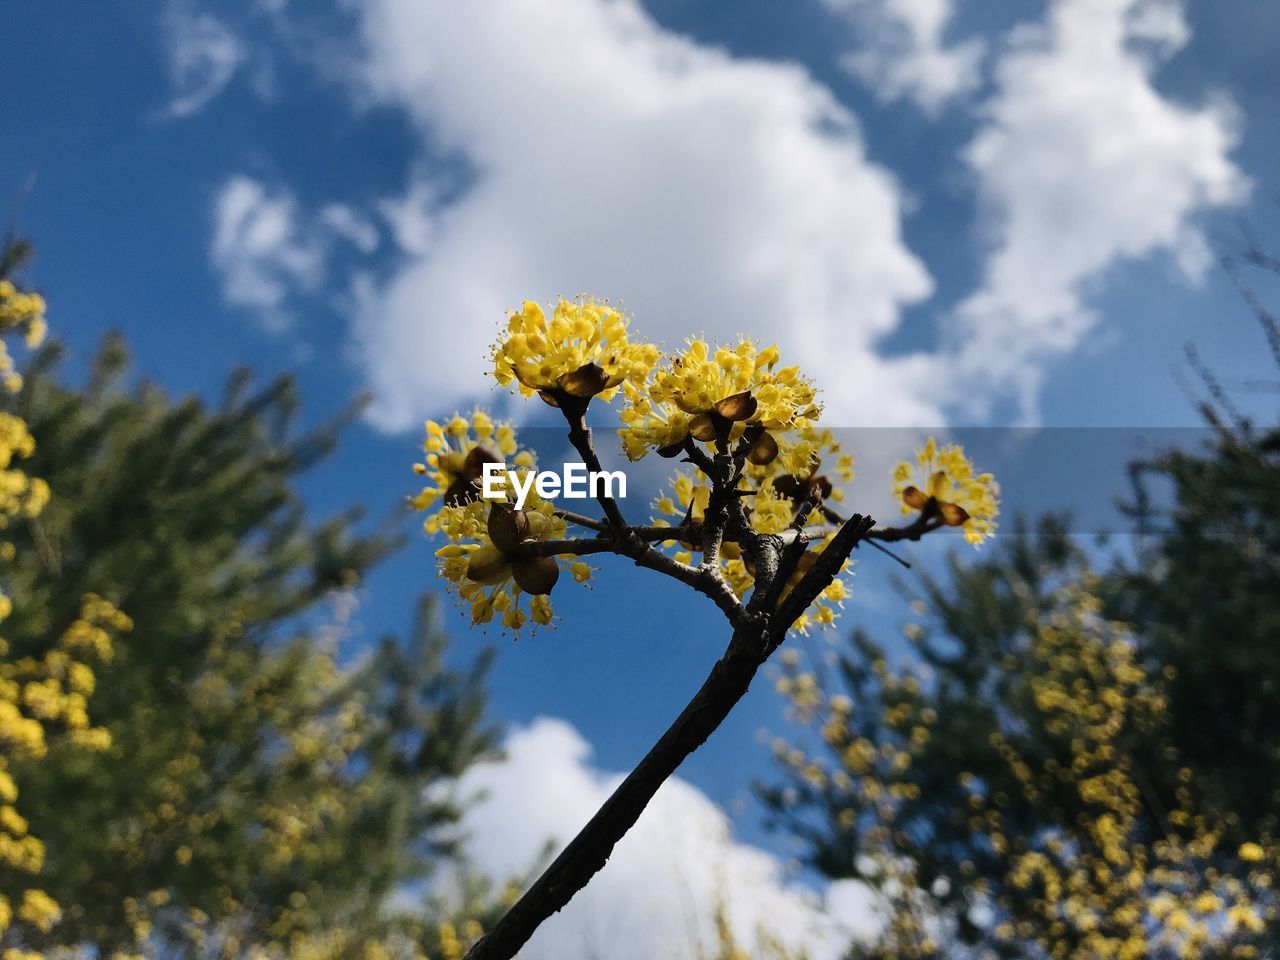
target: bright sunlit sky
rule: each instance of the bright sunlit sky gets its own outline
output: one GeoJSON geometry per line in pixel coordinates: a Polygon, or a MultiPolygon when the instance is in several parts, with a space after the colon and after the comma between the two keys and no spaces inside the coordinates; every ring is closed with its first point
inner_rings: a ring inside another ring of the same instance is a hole
{"type": "MultiPolygon", "coordinates": [[[[1175,0],[518,0],[91,4],[10,0],[3,5],[1,197],[40,252],[27,279],[48,295],[51,324],[80,370],[105,330],[123,330],[142,374],[173,390],[213,395],[234,365],[298,372],[312,423],[367,390],[375,402],[333,459],[306,479],[306,496],[319,514],[361,501],[376,518],[395,513],[412,486],[422,420],[486,401],[513,418],[544,417],[490,388],[483,357],[506,307],[583,291],[621,300],[650,339],[675,343],[690,333],[772,340],[820,384],[833,427],[1185,426],[1197,418],[1175,374],[1191,341],[1231,387],[1267,374],[1263,341],[1217,262],[1248,233],[1276,237],[1280,116],[1275,107],[1280,18],[1265,0],[1218,0],[1185,8],[1175,0]]],[[[564,591],[559,629],[513,641],[446,616],[460,658],[497,643],[492,712],[516,730],[509,764],[479,772],[492,798],[473,818],[478,862],[494,871],[524,867],[547,835],[575,830],[614,771],[627,770],[696,688],[727,637],[716,613],[675,588],[619,564],[587,591],[564,591]]],[[[640,957],[658,950],[672,907],[656,895],[678,851],[706,841],[705,859],[744,879],[734,909],[750,924],[776,890],[787,843],[763,831],[748,788],[770,768],[758,731],[785,725],[765,679],[662,797],[666,816],[702,838],[676,841],[655,826],[644,850],[624,848],[595,905],[557,919],[533,941],[534,957],[628,932],[640,957]],[[733,815],[733,840],[713,803],[733,815]]],[[[416,594],[434,584],[432,546],[416,534],[361,590],[356,640],[406,627],[416,594]]],[[[860,562],[856,603],[844,617],[893,635],[906,611],[886,582],[892,565],[871,554],[860,562]]],[[[683,877],[683,902],[703,911],[723,873],[683,877]]],[[[844,917],[865,921],[855,890],[834,892],[844,917]]],[[[880,498],[887,479],[877,464],[859,477],[880,498]]],[[[1119,467],[1096,490],[1107,500],[1121,492],[1119,467]]],[[[1013,475],[1029,486],[1042,481],[1025,461],[1013,475]]]]}

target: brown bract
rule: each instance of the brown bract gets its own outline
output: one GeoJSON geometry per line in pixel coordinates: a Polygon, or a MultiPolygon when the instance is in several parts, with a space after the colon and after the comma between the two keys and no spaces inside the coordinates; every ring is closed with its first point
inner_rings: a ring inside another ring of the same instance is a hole
{"type": "Polygon", "coordinates": [[[940,500],[935,497],[930,497],[918,488],[914,486],[908,486],[902,493],[903,502],[911,508],[923,511],[935,510],[944,525],[956,527],[961,526],[970,519],[970,514],[962,507],[957,504],[940,500]]]}
{"type": "Polygon", "coordinates": [[[549,595],[559,579],[559,566],[553,557],[530,556],[525,548],[535,542],[527,514],[504,501],[493,501],[487,520],[487,532],[493,548],[490,552],[482,548],[472,553],[467,570],[467,578],[480,583],[492,583],[502,579],[508,571],[521,590],[532,595],[549,595]]]}
{"type": "Polygon", "coordinates": [[[496,463],[505,467],[505,459],[497,449],[487,444],[478,444],[469,451],[464,459],[460,470],[444,494],[443,501],[446,505],[455,506],[480,498],[480,483],[486,463],[496,463]]]}

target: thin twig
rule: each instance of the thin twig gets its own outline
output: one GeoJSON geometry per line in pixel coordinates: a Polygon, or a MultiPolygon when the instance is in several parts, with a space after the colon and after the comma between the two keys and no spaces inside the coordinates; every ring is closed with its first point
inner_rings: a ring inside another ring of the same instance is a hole
{"type": "Polygon", "coordinates": [[[747,611],[733,590],[716,571],[704,566],[695,567],[682,563],[645,545],[644,549],[631,553],[624,550],[624,554],[631,557],[636,564],[665,574],[685,583],[712,600],[724,612],[730,623],[736,629],[744,625],[748,619],[747,611]]]}
{"type": "MultiPolygon", "coordinates": [[[[590,429],[585,422],[586,402],[577,405],[561,404],[561,409],[569,426],[569,440],[582,458],[583,462],[591,473],[603,473],[603,467],[594,448],[590,429]]],[[[626,529],[627,525],[617,501],[613,497],[602,492],[603,486],[596,484],[596,497],[615,533],[620,534],[626,529]]]]}
{"type": "Polygon", "coordinates": [[[608,531],[608,525],[604,520],[592,518],[567,510],[557,508],[554,512],[559,517],[570,523],[599,532],[604,532],[608,531]]]}
{"type": "Polygon", "coordinates": [[[927,505],[916,520],[906,526],[900,527],[875,528],[867,533],[865,539],[872,541],[889,542],[897,542],[905,540],[918,541],[925,535],[943,526],[943,522],[940,517],[936,516],[936,509],[932,512],[927,505]]]}
{"type": "Polygon", "coordinates": [[[520,544],[513,550],[513,555],[523,558],[528,557],[580,556],[606,552],[614,552],[615,542],[609,537],[537,541],[531,540],[520,544]]]}
{"type": "Polygon", "coordinates": [[[864,538],[863,542],[889,557],[902,566],[907,569],[911,569],[912,565],[909,561],[899,556],[871,538],[864,538]]]}

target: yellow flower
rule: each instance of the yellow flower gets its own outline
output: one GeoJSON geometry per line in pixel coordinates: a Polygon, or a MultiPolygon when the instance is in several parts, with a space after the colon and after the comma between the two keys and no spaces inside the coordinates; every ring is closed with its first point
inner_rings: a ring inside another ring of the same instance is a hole
{"type": "MultiPolygon", "coordinates": [[[[426,485],[410,502],[414,509],[424,511],[440,504],[454,505],[480,496],[484,466],[488,463],[505,464],[508,457],[518,466],[531,467],[534,463],[533,453],[519,450],[513,426],[506,423],[495,423],[484,410],[476,410],[467,417],[456,415],[446,423],[427,421],[425,425],[424,462],[413,465],[416,474],[426,477],[426,485]]],[[[439,528],[439,517],[433,514],[424,521],[425,530],[434,534],[439,528]]]]}
{"type": "Polygon", "coordinates": [[[732,348],[719,347],[713,351],[705,341],[691,339],[683,352],[668,358],[667,363],[657,370],[647,392],[638,388],[627,390],[628,405],[621,415],[624,426],[620,434],[627,456],[636,461],[653,448],[669,456],[689,437],[703,442],[734,443],[750,428],[756,437],[751,453],[751,461],[765,465],[779,454],[775,432],[812,426],[819,413],[814,386],[794,366],[776,369],[780,354],[774,345],[759,351],[753,342],[742,340],[732,348]]]}
{"type": "Polygon", "coordinates": [[[47,933],[58,921],[61,917],[61,911],[57,903],[47,894],[39,890],[32,889],[24,892],[22,901],[18,911],[18,917],[47,933]]]}
{"type": "MultiPolygon", "coordinates": [[[[748,489],[759,483],[744,501],[752,528],[762,534],[780,534],[792,525],[795,513],[795,500],[779,494],[776,485],[787,476],[758,481],[747,475],[739,485],[748,489]]],[[[674,478],[670,493],[657,498],[652,506],[663,516],[655,520],[660,524],[669,522],[666,518],[689,519],[694,525],[703,522],[710,497],[710,486],[697,474],[679,471],[674,478]]],[[[844,600],[849,596],[848,585],[839,577],[815,599],[806,613],[792,627],[804,634],[814,625],[824,627],[834,624],[844,600]]],[[[726,541],[720,547],[721,568],[726,581],[739,597],[745,596],[755,585],[754,571],[737,543],[726,541]]],[[[782,597],[801,579],[834,536],[834,531],[811,546],[788,581],[782,597]]],[[[672,555],[677,561],[688,564],[693,562],[692,551],[697,545],[672,538],[660,544],[665,549],[675,551],[672,555]]],[[[811,514],[811,523],[823,523],[822,518],[811,514]]],[[[841,574],[850,568],[852,562],[846,561],[841,568],[841,574]]],[[[761,473],[768,473],[771,468],[762,468],[761,473]]]]}
{"type": "MultiPolygon", "coordinates": [[[[778,435],[778,456],[766,465],[746,464],[745,476],[759,487],[769,485],[774,493],[795,506],[815,495],[819,501],[843,501],[844,495],[843,486],[852,482],[854,475],[852,455],[844,453],[830,430],[810,427],[778,435]]],[[[810,513],[810,524],[827,522],[821,512],[810,513]]]]}
{"type": "Polygon", "coordinates": [[[504,627],[517,631],[531,618],[536,625],[548,625],[553,617],[549,595],[558,582],[561,565],[569,569],[575,582],[584,583],[590,578],[590,566],[576,558],[564,559],[558,556],[529,556],[526,548],[533,543],[565,539],[567,522],[556,514],[550,502],[541,499],[531,487],[523,510],[518,510],[505,501],[477,499],[440,508],[438,530],[451,541],[436,551],[440,575],[452,584],[460,600],[467,606],[473,623],[490,623],[498,614],[504,627]],[[524,594],[531,596],[528,615],[520,606],[524,594]]]}
{"type": "Polygon", "coordinates": [[[853,456],[844,452],[832,432],[824,428],[808,427],[787,433],[779,437],[779,453],[776,460],[777,468],[775,472],[789,475],[806,480],[822,475],[828,478],[827,487],[834,486],[833,480],[846,485],[854,480],[853,456]]]}
{"type": "Polygon", "coordinates": [[[1247,862],[1261,862],[1265,856],[1265,852],[1262,846],[1255,842],[1246,842],[1239,847],[1238,854],[1241,859],[1247,862]]]}
{"type": "Polygon", "coordinates": [[[786,530],[791,526],[795,513],[795,507],[791,499],[782,496],[776,489],[772,480],[768,480],[761,485],[751,499],[748,516],[753,529],[760,533],[777,534],[786,530]]]}
{"type": "MultiPolygon", "coordinates": [[[[46,334],[47,327],[45,316],[46,303],[40,294],[21,291],[11,280],[0,280],[0,331],[21,330],[26,344],[30,349],[40,345],[46,334]]],[[[23,378],[14,371],[14,363],[5,344],[0,343],[0,380],[9,391],[15,392],[21,388],[23,378]]]]}
{"type": "Polygon", "coordinates": [[[991,473],[975,474],[972,463],[959,445],[938,446],[932,436],[917,455],[913,464],[904,460],[898,463],[893,476],[895,497],[901,500],[903,514],[919,511],[935,512],[944,525],[962,527],[967,541],[977,545],[995,532],[995,518],[999,512],[999,487],[991,473]]]}
{"type": "Polygon", "coordinates": [[[514,384],[525,397],[537,393],[554,406],[571,397],[585,401],[596,395],[608,403],[623,382],[643,383],[659,357],[654,345],[629,341],[627,317],[612,307],[588,296],[571,301],[559,300],[549,321],[538,304],[527,300],[520,311],[510,314],[505,335],[494,345],[493,358],[495,379],[503,386],[514,384]]]}

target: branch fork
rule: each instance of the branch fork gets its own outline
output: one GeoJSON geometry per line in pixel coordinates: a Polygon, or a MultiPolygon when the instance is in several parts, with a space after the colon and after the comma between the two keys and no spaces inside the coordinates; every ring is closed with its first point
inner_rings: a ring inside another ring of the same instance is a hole
{"type": "MultiPolygon", "coordinates": [[[[561,510],[562,519],[595,533],[592,537],[528,544],[530,555],[553,556],[613,553],[684,583],[711,599],[725,615],[733,631],[727,646],[694,697],[605,803],[529,889],[467,954],[467,960],[511,960],[543,921],[562,909],[606,863],[617,842],[629,831],[662,784],[715,731],[746,692],[757,671],[784,641],[792,624],[834,580],[853,550],[863,541],[918,539],[936,519],[923,515],[908,528],[876,529],[873,519],[855,514],[844,520],[822,505],[820,491],[812,490],[797,504],[791,528],[780,534],[761,534],[752,528],[738,485],[754,442],[745,437],[731,450],[725,437],[711,457],[689,437],[678,451],[712,483],[706,515],[699,524],[689,514],[675,527],[629,526],[616,499],[598,492],[601,520],[561,510]],[[755,567],[755,586],[746,604],[736,595],[721,572],[719,557],[724,542],[736,542],[755,567]],[[815,510],[838,528],[824,551],[792,587],[786,590],[811,542],[830,534],[805,531],[815,510]],[[701,561],[695,566],[679,562],[654,546],[666,540],[682,540],[700,547],[701,561]]],[[[566,397],[557,402],[569,426],[568,438],[589,470],[603,470],[585,419],[587,403],[566,397]]]]}

